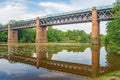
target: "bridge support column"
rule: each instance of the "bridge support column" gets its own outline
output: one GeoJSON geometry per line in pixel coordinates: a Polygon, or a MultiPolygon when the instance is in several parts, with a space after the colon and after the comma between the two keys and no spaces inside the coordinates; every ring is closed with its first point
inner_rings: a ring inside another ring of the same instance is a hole
{"type": "Polygon", "coordinates": [[[18,43],[18,30],[13,30],[12,31],[11,26],[12,25],[8,24],[8,43],[18,43]]]}
{"type": "Polygon", "coordinates": [[[40,24],[40,20],[39,17],[37,17],[36,22],[36,43],[43,43],[47,42],[47,36],[46,31],[46,27],[42,27],[40,24]]]}
{"type": "Polygon", "coordinates": [[[99,69],[100,71],[100,45],[93,45],[92,48],[92,77],[94,78],[98,76],[100,72],[99,69]]]}
{"type": "Polygon", "coordinates": [[[92,12],[92,44],[100,44],[100,32],[99,23],[97,15],[97,11],[95,7],[93,7],[92,12]]]}

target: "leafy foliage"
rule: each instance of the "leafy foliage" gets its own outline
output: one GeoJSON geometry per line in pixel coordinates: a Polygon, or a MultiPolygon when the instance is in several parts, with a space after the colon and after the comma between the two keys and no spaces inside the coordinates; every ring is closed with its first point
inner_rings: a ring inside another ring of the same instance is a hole
{"type": "Polygon", "coordinates": [[[120,5],[116,5],[113,10],[115,11],[114,18],[114,20],[108,23],[107,26],[107,34],[105,42],[108,43],[110,43],[105,45],[107,45],[106,49],[107,48],[106,50],[111,53],[118,54],[120,54],[120,5]]]}
{"type": "Polygon", "coordinates": [[[19,42],[26,43],[30,43],[28,42],[32,43],[30,42],[35,42],[36,32],[36,30],[34,29],[29,28],[31,29],[20,29],[18,32],[18,38],[19,42]]]}
{"type": "Polygon", "coordinates": [[[0,33],[0,42],[7,42],[8,34],[8,32],[7,31],[3,31],[1,32],[0,33]]]}
{"type": "Polygon", "coordinates": [[[66,32],[60,31],[62,30],[53,29],[52,27],[48,27],[47,35],[49,43],[50,42],[78,42],[85,43],[90,42],[90,35],[85,33],[83,30],[72,30],[74,31],[69,30],[66,32]]]}
{"type": "Polygon", "coordinates": [[[119,44],[120,46],[120,5],[118,5],[114,7],[115,12],[114,16],[114,20],[108,23],[107,26],[107,33],[106,42],[109,43],[113,43],[118,45],[119,44]]]}

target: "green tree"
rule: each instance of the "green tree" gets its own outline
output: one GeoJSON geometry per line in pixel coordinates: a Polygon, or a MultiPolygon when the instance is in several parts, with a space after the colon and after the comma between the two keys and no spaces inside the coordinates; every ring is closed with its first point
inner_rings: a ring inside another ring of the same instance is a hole
{"type": "Polygon", "coordinates": [[[63,42],[65,38],[65,36],[64,32],[60,30],[54,29],[50,26],[49,25],[47,32],[48,42],[63,42]]]}
{"type": "Polygon", "coordinates": [[[120,24],[119,26],[120,22],[120,1],[118,2],[117,3],[117,4],[113,9],[115,12],[113,16],[114,16],[114,20],[113,20],[107,24],[107,36],[105,41],[107,41],[105,42],[110,44],[106,44],[106,49],[109,53],[110,54],[118,54],[116,55],[120,54],[120,24]]]}
{"type": "MultiPolygon", "coordinates": [[[[0,31],[0,42],[7,42],[7,41],[8,35],[7,37],[8,32],[6,31],[0,31]]],[[[2,27],[2,24],[0,22],[0,27],[2,27]]]]}
{"type": "Polygon", "coordinates": [[[115,11],[114,18],[114,20],[113,20],[107,24],[107,34],[106,41],[107,43],[111,43],[120,44],[120,5],[116,5],[118,6],[115,6],[113,10],[115,11]]]}
{"type": "Polygon", "coordinates": [[[8,32],[6,31],[0,31],[0,42],[7,42],[8,34],[8,32]]]}
{"type": "Polygon", "coordinates": [[[52,27],[50,26],[49,25],[47,32],[48,43],[49,42],[56,42],[57,41],[55,37],[54,36],[54,32],[52,27]]]}
{"type": "Polygon", "coordinates": [[[74,31],[68,30],[65,35],[68,39],[73,41],[74,42],[79,42],[83,43],[90,42],[90,38],[89,40],[90,36],[90,35],[86,33],[82,30],[72,30],[74,31]]]}
{"type": "Polygon", "coordinates": [[[18,32],[18,36],[19,42],[23,42],[26,43],[31,42],[35,42],[36,32],[36,30],[31,28],[27,29],[20,29],[18,32]]]}
{"type": "Polygon", "coordinates": [[[101,43],[105,43],[106,35],[101,34],[100,37],[101,43]]]}
{"type": "Polygon", "coordinates": [[[66,37],[70,40],[75,40],[75,37],[73,31],[69,30],[66,32],[66,37]]]}

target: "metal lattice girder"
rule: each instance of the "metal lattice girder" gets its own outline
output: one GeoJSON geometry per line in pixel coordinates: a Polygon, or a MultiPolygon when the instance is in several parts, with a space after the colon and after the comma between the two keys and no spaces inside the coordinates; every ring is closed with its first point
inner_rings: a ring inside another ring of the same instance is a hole
{"type": "Polygon", "coordinates": [[[91,20],[92,13],[90,12],[85,12],[87,13],[82,13],[76,14],[66,15],[55,17],[44,18],[40,20],[41,24],[41,26],[45,26],[56,25],[66,24],[79,23],[86,22],[90,22],[91,20]]]}
{"type": "Polygon", "coordinates": [[[109,20],[113,19],[113,17],[114,11],[111,9],[107,9],[109,10],[102,10],[98,11],[98,19],[101,20],[109,20]]]}
{"type": "MultiPolygon", "coordinates": [[[[39,21],[41,21],[41,26],[45,26],[56,25],[69,24],[76,23],[91,22],[92,20],[92,12],[86,12],[82,13],[73,14],[69,15],[71,14],[67,15],[60,16],[45,18],[43,18],[39,21]]],[[[98,20],[103,20],[101,21],[105,20],[109,20],[113,19],[113,14],[115,12],[111,10],[113,9],[106,9],[102,10],[98,10],[98,20]]]]}
{"type": "Polygon", "coordinates": [[[26,28],[35,27],[36,25],[36,20],[29,20],[31,21],[22,22],[24,23],[16,24],[12,25],[12,28],[10,29],[15,29],[26,28]]]}

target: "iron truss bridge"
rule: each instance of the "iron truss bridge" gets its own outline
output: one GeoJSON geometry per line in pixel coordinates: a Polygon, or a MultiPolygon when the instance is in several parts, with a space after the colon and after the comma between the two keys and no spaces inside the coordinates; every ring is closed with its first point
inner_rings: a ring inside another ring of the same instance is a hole
{"type": "MultiPolygon", "coordinates": [[[[90,8],[86,9],[80,10],[69,12],[57,14],[55,14],[44,16],[39,19],[40,21],[40,23],[42,27],[46,26],[59,25],[66,24],[81,23],[91,22],[92,20],[92,8],[90,8]]],[[[106,21],[111,20],[113,19],[113,15],[114,11],[111,9],[115,6],[114,5],[110,5],[108,6],[96,7],[97,11],[98,20],[101,21],[106,21]]],[[[29,28],[33,28],[36,27],[36,19],[32,19],[34,20],[28,20],[24,22],[16,24],[11,25],[12,27],[12,29],[29,28]]],[[[4,25],[1,29],[0,27],[0,31],[7,30],[7,25],[4,25]]]]}

